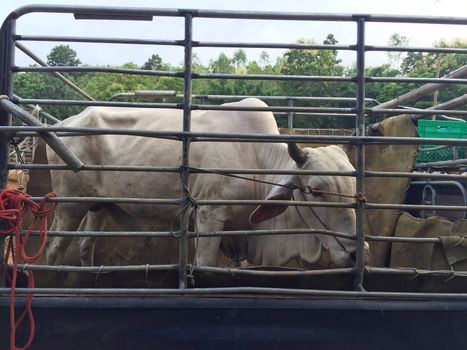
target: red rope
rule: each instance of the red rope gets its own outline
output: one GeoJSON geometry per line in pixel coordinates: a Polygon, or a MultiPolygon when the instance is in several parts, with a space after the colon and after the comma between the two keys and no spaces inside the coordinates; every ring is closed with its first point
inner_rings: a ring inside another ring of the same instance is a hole
{"type": "MultiPolygon", "coordinates": [[[[51,203],[47,209],[46,202],[48,198],[57,196],[53,193],[48,193],[39,204],[31,200],[30,196],[18,190],[2,190],[0,193],[0,220],[4,221],[7,227],[0,231],[0,235],[10,235],[9,241],[3,267],[5,275],[11,284],[10,299],[10,350],[26,350],[31,344],[34,338],[35,328],[34,318],[32,310],[32,306],[33,294],[27,294],[26,299],[26,305],[24,310],[19,318],[15,321],[15,293],[18,271],[18,262],[20,257],[23,259],[25,264],[36,262],[41,256],[46,243],[47,229],[47,216],[52,213],[56,206],[56,203],[51,203]],[[25,251],[25,245],[37,223],[39,223],[40,239],[40,245],[36,253],[32,256],[28,256],[25,251]],[[24,347],[16,347],[16,331],[23,322],[28,316],[29,324],[29,336],[24,347]],[[30,210],[34,218],[25,235],[21,237],[22,225],[22,220],[30,210]],[[8,262],[10,258],[13,260],[13,270],[11,276],[8,270],[8,262]],[[13,236],[15,239],[15,244],[13,244],[13,236]]],[[[34,288],[34,280],[32,271],[27,271],[28,279],[28,288],[34,288]]]]}

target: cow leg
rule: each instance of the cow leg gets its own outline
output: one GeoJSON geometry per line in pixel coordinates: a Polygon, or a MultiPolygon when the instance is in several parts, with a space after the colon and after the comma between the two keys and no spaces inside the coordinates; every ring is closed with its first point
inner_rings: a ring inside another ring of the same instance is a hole
{"type": "MultiPolygon", "coordinates": [[[[79,231],[103,231],[106,225],[108,216],[106,209],[101,209],[97,211],[89,211],[79,227],[79,231]]],[[[94,253],[96,244],[98,237],[81,237],[79,244],[79,250],[81,265],[84,266],[94,266],[94,253]]]]}
{"type": "MultiPolygon", "coordinates": [[[[196,265],[212,266],[216,266],[218,255],[220,251],[221,237],[198,237],[196,244],[196,248],[195,261],[196,265]]],[[[202,206],[198,211],[196,217],[196,230],[201,233],[220,231],[224,229],[225,223],[225,211],[221,208],[210,209],[202,206]]]]}
{"type": "MultiPolygon", "coordinates": [[[[79,207],[65,203],[61,203],[56,209],[53,223],[50,230],[57,231],[76,231],[80,225],[80,224],[88,209],[87,207],[79,207]]],[[[47,260],[49,265],[62,265],[65,253],[73,238],[74,237],[54,237],[50,242],[50,238],[47,243],[47,260]]]]}

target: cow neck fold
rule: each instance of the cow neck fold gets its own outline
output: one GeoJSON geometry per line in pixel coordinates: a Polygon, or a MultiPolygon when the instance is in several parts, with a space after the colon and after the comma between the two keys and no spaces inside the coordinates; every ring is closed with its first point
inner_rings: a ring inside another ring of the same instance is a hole
{"type": "MultiPolygon", "coordinates": [[[[281,143],[267,143],[265,144],[257,144],[261,149],[257,154],[259,155],[258,164],[260,169],[292,170],[296,170],[295,162],[289,157],[287,144],[281,143]]],[[[258,177],[256,178],[274,183],[278,183],[287,175],[281,174],[264,174],[256,176],[258,177]]],[[[262,191],[256,191],[260,198],[257,199],[264,199],[268,193],[269,193],[273,186],[269,184],[258,184],[262,191]]]]}

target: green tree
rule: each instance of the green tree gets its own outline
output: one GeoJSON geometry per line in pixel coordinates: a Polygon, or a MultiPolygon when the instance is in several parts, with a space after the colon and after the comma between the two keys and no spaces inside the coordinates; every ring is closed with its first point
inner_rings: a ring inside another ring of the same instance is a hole
{"type": "Polygon", "coordinates": [[[143,64],[142,69],[147,70],[162,70],[163,66],[163,62],[161,57],[157,54],[154,54],[143,64]]]}
{"type": "Polygon", "coordinates": [[[237,69],[246,67],[247,62],[247,56],[245,50],[241,49],[239,49],[234,52],[232,60],[231,60],[237,69]]]}
{"type": "Polygon", "coordinates": [[[47,56],[47,64],[51,66],[78,66],[82,63],[77,57],[76,51],[72,49],[69,45],[58,45],[53,48],[47,56]]]}
{"type": "MultiPolygon", "coordinates": [[[[331,76],[341,76],[345,70],[341,65],[341,61],[337,56],[337,50],[321,49],[291,49],[285,53],[279,64],[281,73],[287,75],[331,76]]],[[[336,91],[340,91],[344,89],[341,83],[331,82],[301,81],[284,81],[282,84],[283,94],[291,96],[336,96],[336,91]]],[[[335,119],[320,120],[316,118],[296,117],[295,119],[297,127],[321,127],[326,122],[328,126],[347,127],[341,124],[346,121],[335,119]]],[[[334,45],[339,42],[330,33],[322,43],[329,45],[334,45]]],[[[313,39],[299,39],[296,43],[306,45],[312,45],[316,43],[313,39]]],[[[321,104],[321,106],[335,106],[335,104],[321,104]]],[[[295,104],[300,106],[300,103],[295,104]]]]}

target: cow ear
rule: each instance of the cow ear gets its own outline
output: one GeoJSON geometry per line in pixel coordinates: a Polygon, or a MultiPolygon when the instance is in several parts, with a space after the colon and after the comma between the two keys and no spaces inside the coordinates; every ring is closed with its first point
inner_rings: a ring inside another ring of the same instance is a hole
{"type": "Polygon", "coordinates": [[[289,143],[288,144],[288,152],[290,156],[295,162],[300,169],[306,162],[308,156],[306,152],[301,149],[296,143],[291,142],[289,143]]]}
{"type": "MultiPolygon", "coordinates": [[[[257,224],[274,217],[277,216],[286,210],[288,206],[279,204],[264,204],[259,206],[251,213],[250,218],[250,224],[257,224]]],[[[281,182],[281,184],[286,186],[274,186],[273,188],[266,198],[266,200],[291,200],[293,191],[292,185],[294,176],[288,176],[285,181],[281,182]]]]}

